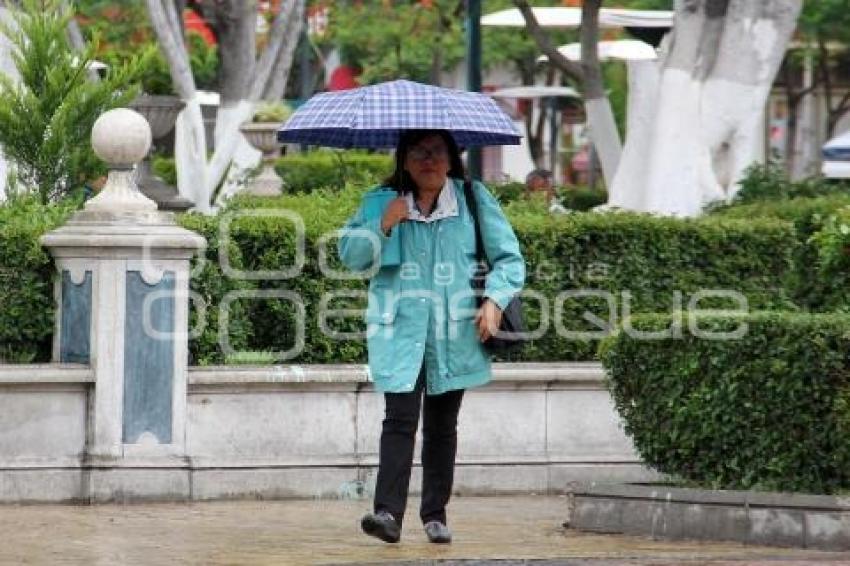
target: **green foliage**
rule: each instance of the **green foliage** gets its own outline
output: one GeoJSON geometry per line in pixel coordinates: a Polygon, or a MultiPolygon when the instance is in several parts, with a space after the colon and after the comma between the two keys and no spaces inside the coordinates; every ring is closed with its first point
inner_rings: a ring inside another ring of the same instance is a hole
{"type": "MultiPolygon", "coordinates": [[[[623,214],[578,214],[557,217],[543,211],[510,207],[506,209],[514,224],[528,265],[528,288],[546,297],[545,313],[536,300],[527,301],[526,311],[530,327],[536,329],[543,316],[553,319],[557,294],[584,288],[611,292],[621,314],[627,290],[632,294],[629,302],[634,313],[673,310],[676,290],[684,292],[685,303],[699,289],[733,289],[744,294],[753,308],[777,308],[792,307],[781,284],[790,267],[795,238],[791,225],[781,221],[734,221],[714,219],[688,221],[623,214]]],[[[306,226],[306,263],[298,278],[250,284],[259,288],[291,291],[304,298],[306,306],[306,346],[299,363],[364,362],[364,342],[355,339],[339,341],[329,338],[319,331],[316,308],[324,293],[366,289],[364,281],[325,278],[318,266],[320,238],[340,227],[355,210],[365,186],[348,186],[338,191],[319,190],[310,194],[289,194],[274,199],[243,196],[231,200],[231,211],[247,212],[254,208],[283,209],[299,213],[306,226]]],[[[234,222],[232,232],[246,269],[257,270],[279,269],[294,264],[294,228],[288,217],[245,217],[234,222]]],[[[284,301],[248,301],[244,302],[252,328],[248,348],[252,351],[284,350],[293,346],[296,331],[293,307],[284,301]]],[[[549,331],[512,358],[523,360],[586,360],[594,358],[597,340],[560,337],[551,326],[549,331]]],[[[607,320],[608,305],[601,298],[562,299],[557,322],[568,330],[591,331],[600,329],[583,318],[585,310],[607,320]]],[[[333,321],[332,328],[351,331],[364,329],[358,316],[333,321]]],[[[336,258],[336,238],[329,239],[326,254],[332,268],[345,271],[336,258]]],[[[340,299],[331,304],[337,308],[356,308],[363,305],[351,299],[340,299]]],[[[210,310],[216,310],[221,298],[211,297],[210,310]]]]}
{"type": "Polygon", "coordinates": [[[43,361],[49,358],[54,317],[53,284],[55,266],[46,249],[40,245],[39,238],[42,234],[62,224],[75,207],[75,203],[67,202],[58,206],[44,206],[34,198],[25,196],[15,199],[0,206],[0,306],[0,363],[27,363],[35,360],[43,361]]]}
{"type": "Polygon", "coordinates": [[[262,101],[257,106],[254,112],[253,119],[256,122],[284,122],[292,113],[292,108],[283,102],[275,101],[262,101]]]}
{"type": "Polygon", "coordinates": [[[574,187],[563,187],[557,190],[558,197],[562,205],[570,210],[585,211],[606,203],[608,200],[607,190],[580,186],[574,187]]]}
{"type": "Polygon", "coordinates": [[[826,309],[846,312],[850,312],[850,289],[847,284],[850,267],[850,204],[837,211],[823,222],[821,229],[813,234],[809,242],[815,251],[813,255],[817,260],[810,276],[813,280],[817,281],[822,290],[821,299],[826,309]]]}
{"type": "Polygon", "coordinates": [[[103,166],[92,150],[89,142],[93,123],[105,110],[126,105],[138,92],[132,85],[151,54],[146,53],[121,66],[111,68],[103,80],[91,83],[87,78],[86,65],[93,59],[97,42],[90,42],[83,53],[75,52],[67,39],[66,28],[71,16],[60,0],[29,0],[24,3],[24,10],[15,14],[16,25],[1,29],[14,47],[13,58],[20,76],[20,83],[0,74],[0,140],[5,154],[15,165],[15,191],[34,191],[44,203],[61,198],[104,172],[103,166]]]}
{"type": "Polygon", "coordinates": [[[155,155],[152,162],[152,166],[154,173],[170,185],[176,186],[177,180],[176,162],[174,158],[155,155]]]}
{"type": "Polygon", "coordinates": [[[286,192],[308,193],[320,188],[340,187],[348,183],[371,185],[378,183],[392,173],[393,165],[392,157],[386,154],[372,154],[360,151],[317,151],[306,153],[288,155],[278,160],[274,169],[283,180],[286,192]]]}
{"type": "Polygon", "coordinates": [[[811,177],[798,181],[791,181],[784,169],[781,165],[773,163],[755,164],[748,168],[740,184],[741,188],[735,197],[734,204],[746,204],[761,201],[772,201],[791,198],[824,196],[832,194],[845,194],[850,195],[850,183],[816,177],[811,177]]]}
{"type": "MultiPolygon", "coordinates": [[[[175,94],[167,62],[160,50],[143,3],[127,2],[122,3],[100,0],[83,0],[77,2],[79,15],[78,20],[85,37],[102,37],[95,55],[110,66],[121,66],[139,53],[149,50],[154,53],[141,72],[139,80],[143,92],[154,95],[171,95],[175,94]]],[[[186,38],[191,67],[197,88],[211,90],[216,88],[219,62],[217,45],[207,45],[199,33],[187,29],[186,38]]]]}
{"type": "MultiPolygon", "coordinates": [[[[599,355],[609,374],[609,385],[616,407],[643,461],[658,470],[710,488],[753,489],[831,493],[850,487],[850,402],[850,366],[847,355],[850,344],[850,320],[846,316],[764,313],[736,316],[704,313],[689,320],[702,332],[691,332],[686,318],[682,336],[646,340],[622,331],[603,342],[599,355]],[[746,323],[746,334],[734,340],[705,339],[705,332],[732,332],[746,323]]],[[[669,330],[674,319],[669,315],[644,315],[631,318],[631,327],[643,331],[669,330]]]]}
{"type": "MultiPolygon", "coordinates": [[[[393,164],[392,157],[386,154],[368,153],[361,151],[329,151],[290,154],[279,159],[275,166],[276,172],[283,179],[286,193],[310,193],[321,188],[336,190],[348,183],[364,186],[370,186],[379,183],[392,172],[393,164]]],[[[153,171],[169,184],[176,185],[176,166],[173,158],[158,156],[153,161],[153,171]]]]}
{"type": "MultiPolygon", "coordinates": [[[[199,329],[189,340],[190,364],[201,365],[219,364],[226,362],[226,352],[222,351],[219,342],[220,319],[221,315],[219,307],[222,300],[228,293],[253,289],[249,282],[225,276],[219,258],[221,243],[220,218],[189,214],[179,216],[178,220],[182,226],[205,237],[207,241],[207,248],[204,256],[193,259],[190,289],[193,294],[190,316],[190,329],[199,329]]],[[[238,301],[232,304],[229,311],[227,337],[233,350],[242,351],[247,349],[252,331],[251,321],[243,303],[238,301]]],[[[226,243],[226,254],[233,269],[244,269],[244,264],[238,245],[232,240],[226,243]]]]}
{"type": "Polygon", "coordinates": [[[805,309],[816,311],[830,311],[840,307],[845,297],[844,278],[828,276],[837,274],[832,266],[826,267],[824,272],[819,275],[815,273],[819,253],[812,238],[823,227],[824,223],[830,216],[843,207],[850,205],[850,193],[837,192],[821,197],[805,197],[785,199],[756,201],[750,204],[739,205],[721,209],[714,213],[716,217],[739,219],[743,221],[754,218],[771,218],[793,223],[798,243],[793,252],[793,260],[794,268],[785,285],[795,303],[805,309]]]}
{"type": "Polygon", "coordinates": [[[359,78],[363,85],[402,78],[427,83],[431,82],[432,67],[437,63],[439,70],[449,71],[462,61],[464,46],[460,20],[454,14],[455,0],[433,0],[433,7],[429,8],[417,3],[397,3],[391,4],[377,0],[367,0],[355,3],[336,3],[331,11],[326,41],[339,48],[343,62],[358,67],[363,71],[359,78]]]}
{"type": "MultiPolygon", "coordinates": [[[[531,330],[548,318],[550,329],[511,359],[532,361],[593,359],[599,337],[575,337],[554,331],[560,326],[566,331],[605,332],[585,317],[586,313],[609,321],[608,302],[598,294],[610,292],[618,321],[627,306],[634,312],[668,312],[680,307],[676,293],[681,292],[684,305],[701,289],[727,289],[743,293],[752,308],[794,308],[783,285],[791,269],[796,237],[792,224],[777,219],[733,220],[718,217],[695,220],[662,219],[644,215],[584,213],[552,215],[523,198],[504,207],[517,232],[527,264],[527,288],[545,301],[530,298],[526,303],[526,314],[531,330]],[[579,297],[563,295],[590,289],[598,296],[579,297]]],[[[320,249],[325,249],[328,265],[339,272],[347,272],[337,259],[336,238],[330,237],[356,209],[368,184],[349,184],[341,188],[289,194],[276,198],[237,196],[217,218],[183,214],[180,224],[205,236],[209,243],[204,263],[195,265],[190,288],[204,301],[205,313],[196,300],[192,307],[192,326],[203,329],[190,343],[193,364],[223,363],[235,351],[267,352],[289,350],[295,343],[299,320],[290,300],[240,298],[231,303],[227,332],[232,350],[223,351],[219,344],[220,306],[231,291],[276,290],[294,293],[305,301],[305,350],[296,360],[300,363],[365,362],[365,344],[359,339],[336,340],[322,333],[317,309],[327,292],[365,291],[366,281],[328,278],[319,266],[320,249]],[[239,270],[280,270],[295,264],[296,232],[289,213],[275,214],[277,208],[297,213],[305,225],[305,264],[297,277],[279,280],[242,280],[226,275],[218,251],[224,247],[231,266],[239,270]],[[221,222],[231,214],[230,239],[222,242],[221,222]],[[205,314],[206,326],[198,324],[205,314]]],[[[52,320],[30,317],[53,301],[48,282],[35,289],[31,305],[11,311],[18,318],[6,320],[0,328],[18,328],[22,316],[46,338],[52,331],[52,320]]],[[[362,319],[355,315],[328,321],[331,329],[350,331],[364,330],[362,319]]],[[[333,308],[359,309],[363,300],[341,297],[330,302],[333,308]]],[[[27,232],[28,245],[38,249],[38,231],[27,232]]],[[[33,267],[31,277],[49,282],[49,277],[33,267]]],[[[30,348],[34,355],[46,352],[41,346],[30,348]]],[[[707,300],[703,305],[720,306],[707,300]]]]}
{"type": "MultiPolygon", "coordinates": [[[[586,211],[607,201],[607,194],[605,190],[585,187],[563,186],[555,189],[559,201],[567,209],[579,211],[586,211]]],[[[505,183],[488,185],[491,191],[503,206],[517,202],[527,196],[524,182],[509,182],[505,183]]],[[[541,199],[539,203],[531,205],[533,209],[544,211],[548,209],[548,204],[541,199]]]]}

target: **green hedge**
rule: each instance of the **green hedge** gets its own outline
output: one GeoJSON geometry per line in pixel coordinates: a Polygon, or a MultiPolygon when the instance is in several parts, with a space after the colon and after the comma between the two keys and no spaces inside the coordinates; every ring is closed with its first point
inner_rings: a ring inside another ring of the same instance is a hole
{"type": "MultiPolygon", "coordinates": [[[[584,187],[563,186],[556,188],[556,193],[562,205],[570,210],[585,211],[607,202],[607,192],[603,189],[595,189],[584,187]]],[[[526,185],[521,182],[509,182],[498,184],[488,184],[490,190],[499,200],[502,206],[521,200],[526,193],[526,185]]]]}
{"type": "Polygon", "coordinates": [[[812,266],[810,275],[811,279],[817,282],[818,287],[821,291],[822,306],[828,310],[850,312],[850,288],[847,283],[850,276],[850,205],[837,211],[823,222],[821,229],[812,236],[809,243],[814,249],[817,259],[816,265],[812,266]]]}
{"type": "MultiPolygon", "coordinates": [[[[703,314],[695,318],[701,331],[731,332],[745,322],[748,331],[737,340],[714,340],[693,336],[686,320],[681,338],[641,339],[623,331],[603,342],[600,357],[610,376],[609,385],[618,411],[643,461],[661,472],[714,488],[783,490],[831,493],[850,487],[850,362],[850,318],[845,316],[780,313],[755,313],[742,317],[703,314]]],[[[656,331],[670,328],[671,315],[642,315],[631,318],[632,327],[642,331],[656,331]]]]}
{"type": "MultiPolygon", "coordinates": [[[[523,200],[505,208],[518,233],[528,265],[528,288],[549,301],[544,310],[534,298],[525,302],[529,328],[536,329],[544,318],[550,319],[550,330],[512,358],[524,360],[586,360],[594,358],[598,339],[558,336],[556,322],[568,331],[597,331],[600,327],[583,319],[586,310],[607,321],[609,304],[600,297],[558,299],[559,294],[582,289],[612,293],[618,319],[623,315],[625,298],[634,312],[665,312],[676,308],[676,292],[680,292],[685,305],[694,292],[704,289],[731,289],[745,294],[751,308],[768,309],[796,308],[783,285],[790,274],[796,242],[793,226],[780,220],[732,220],[711,217],[699,220],[666,219],[620,213],[553,216],[523,200]]],[[[298,277],[279,281],[239,280],[224,276],[218,260],[220,218],[182,215],[181,223],[210,239],[206,265],[192,278],[192,288],[205,300],[208,326],[190,345],[195,364],[221,363],[228,359],[218,346],[218,308],[229,291],[277,290],[294,292],[304,299],[307,308],[306,345],[299,363],[362,362],[365,358],[364,344],[359,340],[336,341],[320,333],[317,308],[325,291],[366,290],[365,282],[325,278],[318,266],[318,239],[340,227],[357,206],[364,186],[339,190],[281,196],[277,199],[236,197],[228,213],[237,215],[231,226],[230,258],[234,268],[252,271],[281,269],[294,263],[294,226],[287,217],[250,217],[252,209],[285,209],[298,213],[306,225],[306,264],[298,277]]],[[[233,302],[228,333],[234,350],[285,350],[293,345],[296,326],[292,306],[283,300],[241,300],[233,302]]],[[[24,239],[37,253],[40,262],[26,275],[43,283],[26,287],[28,303],[5,314],[3,346],[43,340],[28,350],[42,360],[48,351],[43,347],[53,328],[50,314],[33,318],[30,312],[49,313],[43,306],[52,304],[48,259],[36,242],[42,230],[35,226],[28,230],[24,239]],[[33,329],[24,335],[18,332],[22,324],[33,329]]],[[[340,330],[361,329],[364,323],[354,318],[332,322],[331,327],[340,330]]],[[[326,245],[331,268],[344,271],[337,258],[335,238],[326,245]]],[[[333,306],[356,308],[363,304],[339,298],[333,306]]]]}
{"type": "Polygon", "coordinates": [[[823,312],[835,310],[845,300],[844,276],[837,280],[830,277],[818,276],[816,270],[819,254],[813,242],[814,236],[823,228],[826,221],[841,208],[850,205],[850,193],[838,193],[820,197],[806,197],[760,201],[749,204],[733,206],[717,210],[714,215],[718,217],[744,220],[752,218],[773,218],[793,223],[799,243],[794,254],[794,268],[788,283],[788,288],[790,295],[796,304],[805,309],[823,312]]]}
{"type": "MultiPolygon", "coordinates": [[[[550,302],[544,312],[534,300],[527,301],[526,312],[531,328],[537,328],[542,316],[553,320],[558,293],[584,288],[613,293],[619,317],[622,313],[623,291],[629,291],[634,312],[653,312],[674,309],[675,291],[681,291],[686,304],[692,293],[702,289],[733,289],[745,294],[752,308],[794,308],[781,284],[791,269],[791,256],[797,241],[790,224],[776,220],[742,222],[713,218],[691,221],[624,214],[576,214],[558,218],[525,204],[506,208],[515,225],[529,267],[528,288],[542,295],[550,302]]],[[[243,214],[255,208],[283,208],[299,213],[306,224],[306,263],[299,277],[283,281],[243,282],[250,288],[293,291],[303,297],[307,305],[307,346],[299,362],[361,362],[366,358],[362,341],[335,341],[320,333],[315,310],[325,291],[366,290],[365,282],[327,279],[318,267],[318,241],[321,236],[340,227],[357,206],[362,189],[346,188],[341,193],[319,192],[308,195],[288,195],[275,199],[236,197],[230,210],[243,214]]],[[[270,270],[293,264],[293,225],[289,219],[244,217],[234,221],[232,233],[245,269],[270,270]]],[[[246,301],[246,327],[251,326],[250,348],[257,350],[284,350],[293,344],[294,322],[292,308],[283,301],[246,301]]],[[[512,358],[526,360],[586,360],[594,357],[598,340],[566,338],[551,330],[512,358]]],[[[586,309],[606,319],[608,310],[606,301],[594,297],[562,301],[560,322],[567,330],[586,331],[599,329],[581,318],[586,309]]],[[[362,321],[347,318],[331,326],[341,330],[362,329],[362,321]]],[[[336,256],[335,238],[327,245],[330,267],[344,272],[336,256]]],[[[220,362],[223,355],[205,350],[195,355],[200,362],[220,362]]],[[[363,306],[341,299],[335,305],[341,308],[363,306]]],[[[209,295],[213,309],[222,299],[209,295]]],[[[211,270],[208,277],[219,277],[211,270]]]]}
{"type": "MultiPolygon", "coordinates": [[[[353,182],[365,185],[373,185],[392,173],[393,163],[391,155],[376,153],[372,154],[360,151],[314,151],[306,153],[295,153],[279,158],[275,164],[275,170],[284,182],[283,192],[288,193],[309,193],[321,188],[329,189],[342,187],[347,183],[353,182]]],[[[153,171],[169,184],[176,185],[176,168],[174,159],[167,157],[155,157],[153,163],[153,171]]]]}
{"type": "Polygon", "coordinates": [[[275,170],[285,183],[284,193],[309,193],[320,188],[333,188],[342,187],[349,182],[371,185],[380,181],[391,174],[393,169],[393,157],[386,154],[373,154],[355,151],[316,151],[307,153],[297,153],[283,157],[276,162],[275,170]]]}
{"type": "Polygon", "coordinates": [[[814,176],[793,182],[785,171],[784,166],[774,163],[752,165],[748,168],[741,182],[741,187],[735,198],[736,203],[773,202],[780,200],[798,198],[807,198],[850,193],[850,182],[824,178],[819,176],[814,176]]]}
{"type": "Polygon", "coordinates": [[[46,360],[50,358],[54,320],[53,280],[55,267],[48,251],[39,244],[40,236],[63,223],[76,206],[74,202],[45,206],[32,199],[23,199],[0,207],[0,362],[21,363],[46,360]]]}

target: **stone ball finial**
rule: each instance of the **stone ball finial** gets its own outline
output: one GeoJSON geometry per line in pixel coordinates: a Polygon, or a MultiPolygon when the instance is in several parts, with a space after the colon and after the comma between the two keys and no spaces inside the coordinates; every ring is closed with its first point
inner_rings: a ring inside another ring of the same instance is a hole
{"type": "Polygon", "coordinates": [[[117,108],[106,112],[97,119],[92,130],[91,141],[94,152],[112,168],[128,168],[142,161],[148,152],[152,142],[152,136],[150,127],[146,119],[136,111],[126,108],[117,108]]]}

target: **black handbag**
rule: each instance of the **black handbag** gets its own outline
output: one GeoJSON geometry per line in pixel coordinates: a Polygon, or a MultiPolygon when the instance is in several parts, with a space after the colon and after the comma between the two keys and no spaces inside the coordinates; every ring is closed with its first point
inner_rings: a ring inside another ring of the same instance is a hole
{"type": "MultiPolygon", "coordinates": [[[[493,354],[505,353],[513,350],[524,344],[527,340],[520,296],[516,294],[503,311],[498,334],[490,337],[484,344],[485,348],[493,354]]],[[[475,231],[476,251],[476,270],[471,279],[472,288],[476,295],[479,308],[483,304],[486,276],[492,269],[486,257],[478,214],[477,202],[473,193],[471,180],[466,179],[464,183],[464,192],[466,203],[472,217],[475,231]]]]}

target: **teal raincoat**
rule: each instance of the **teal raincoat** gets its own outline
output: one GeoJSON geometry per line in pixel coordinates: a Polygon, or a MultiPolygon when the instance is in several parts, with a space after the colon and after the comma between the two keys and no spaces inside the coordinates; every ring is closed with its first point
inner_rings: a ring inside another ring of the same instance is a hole
{"type": "MultiPolygon", "coordinates": [[[[378,391],[399,393],[413,391],[423,363],[426,373],[428,394],[435,395],[451,390],[464,389],[488,383],[491,373],[489,356],[479,341],[474,319],[477,309],[470,282],[475,262],[475,238],[473,220],[467,208],[461,180],[453,179],[443,190],[454,189],[459,214],[430,222],[406,221],[394,227],[401,241],[401,264],[379,267],[370,280],[366,317],[369,366],[371,376],[378,391]]],[[[486,279],[485,295],[503,309],[522,288],[525,277],[525,264],[514,232],[496,200],[481,182],[473,184],[486,254],[492,268],[486,279]]],[[[381,217],[368,218],[363,205],[343,228],[339,246],[341,260],[350,270],[359,271],[374,269],[373,263],[380,255],[374,244],[385,245],[391,240],[380,228],[381,217]]],[[[392,190],[379,186],[372,191],[392,190]]]]}

